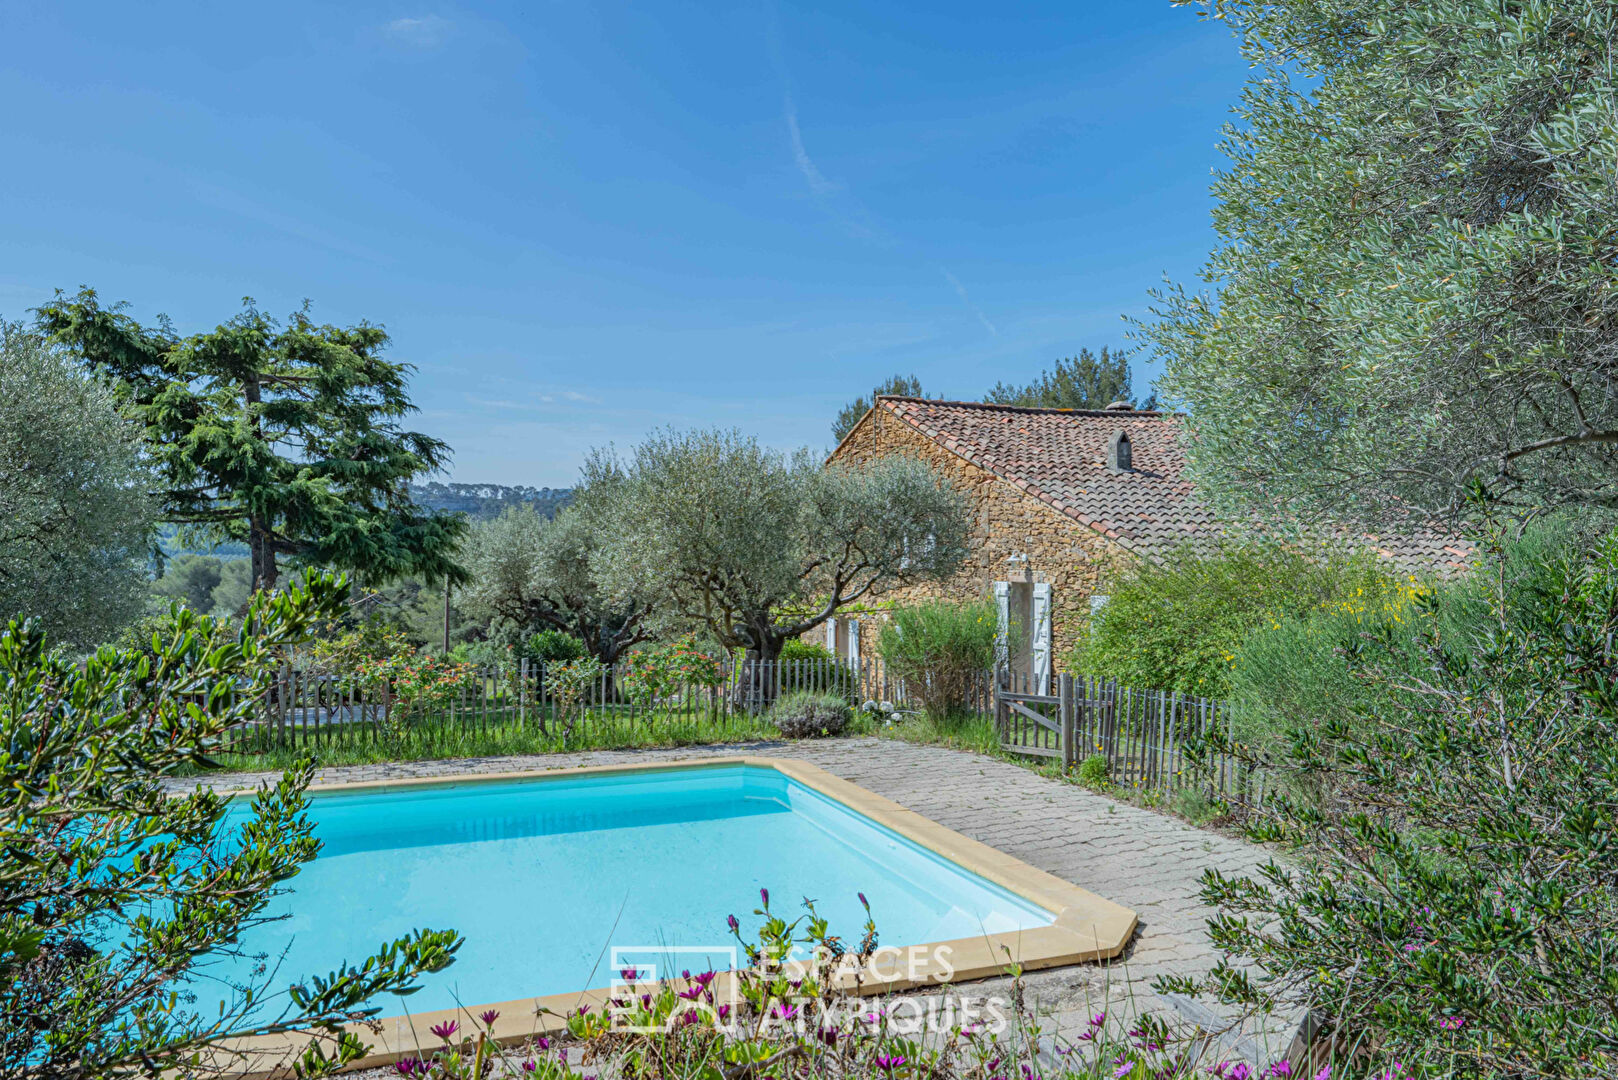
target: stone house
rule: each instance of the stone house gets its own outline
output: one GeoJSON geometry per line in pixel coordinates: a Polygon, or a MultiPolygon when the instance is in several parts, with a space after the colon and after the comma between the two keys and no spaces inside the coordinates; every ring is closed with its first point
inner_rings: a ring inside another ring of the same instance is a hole
{"type": "MultiPolygon", "coordinates": [[[[890,590],[864,611],[849,612],[807,635],[852,662],[875,654],[875,641],[886,607],[939,597],[971,601],[993,596],[999,613],[1003,650],[1012,668],[1044,693],[1060,660],[1087,629],[1089,614],[1107,600],[1109,579],[1138,559],[1156,559],[1178,546],[1216,541],[1223,529],[1211,511],[1199,501],[1184,474],[1186,462],[1175,414],[1130,409],[1124,402],[1096,411],[1048,409],[882,396],[828,457],[828,463],[865,461],[897,453],[918,456],[966,491],[974,516],[970,556],[952,580],[890,590]]],[[[1450,572],[1465,562],[1466,546],[1434,532],[1387,542],[1369,535],[1362,540],[1402,567],[1450,572]]]]}

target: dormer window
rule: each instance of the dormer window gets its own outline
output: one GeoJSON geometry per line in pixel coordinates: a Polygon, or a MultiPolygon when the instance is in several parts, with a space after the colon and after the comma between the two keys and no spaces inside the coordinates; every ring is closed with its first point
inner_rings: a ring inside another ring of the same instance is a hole
{"type": "Polygon", "coordinates": [[[1132,443],[1126,431],[1119,429],[1110,439],[1107,445],[1107,455],[1106,462],[1108,470],[1113,473],[1124,473],[1132,471],[1132,443]]]}

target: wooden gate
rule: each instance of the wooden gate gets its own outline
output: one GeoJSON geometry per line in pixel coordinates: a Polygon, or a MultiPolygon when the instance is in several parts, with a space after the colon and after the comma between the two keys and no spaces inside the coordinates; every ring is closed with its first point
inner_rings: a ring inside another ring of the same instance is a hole
{"type": "Polygon", "coordinates": [[[1060,760],[1065,768],[1073,766],[1078,759],[1076,732],[1077,711],[1072,677],[1064,672],[1056,677],[1055,695],[1033,693],[1030,681],[1003,668],[997,671],[995,681],[995,722],[1001,749],[1022,755],[1060,760]]]}

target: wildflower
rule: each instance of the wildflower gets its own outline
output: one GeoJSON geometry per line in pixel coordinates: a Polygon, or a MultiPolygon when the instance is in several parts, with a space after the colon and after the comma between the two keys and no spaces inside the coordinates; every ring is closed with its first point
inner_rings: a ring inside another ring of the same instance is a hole
{"type": "Polygon", "coordinates": [[[716,976],[714,971],[710,970],[699,974],[694,977],[696,982],[701,986],[705,988],[710,985],[716,976]]]}
{"type": "Polygon", "coordinates": [[[458,1021],[451,1020],[430,1027],[430,1032],[447,1043],[458,1030],[458,1021]]]}
{"type": "Polygon", "coordinates": [[[739,923],[734,915],[728,915],[727,919],[730,930],[734,933],[739,931],[739,923]]]}
{"type": "Polygon", "coordinates": [[[1269,1070],[1269,1075],[1278,1078],[1286,1078],[1291,1076],[1292,1070],[1288,1060],[1279,1060],[1272,1064],[1269,1070]]]}
{"type": "Polygon", "coordinates": [[[423,1064],[416,1058],[404,1058],[397,1062],[394,1067],[397,1073],[406,1080],[413,1076],[418,1064],[423,1064]]]}
{"type": "Polygon", "coordinates": [[[704,991],[702,986],[698,985],[694,985],[684,990],[679,991],[677,996],[683,1000],[694,1001],[703,995],[704,991]]]}
{"type": "Polygon", "coordinates": [[[799,1014],[799,1009],[795,1006],[790,1006],[783,1002],[778,1002],[771,1010],[770,1015],[774,1018],[785,1021],[789,1021],[796,1018],[799,1014]]]}
{"type": "Polygon", "coordinates": [[[760,894],[763,906],[767,908],[769,903],[769,893],[767,888],[760,888],[760,894]]]}
{"type": "Polygon", "coordinates": [[[869,907],[867,899],[863,892],[858,892],[857,896],[863,907],[869,907]]]}
{"type": "Polygon", "coordinates": [[[835,1047],[838,1041],[839,1033],[835,1028],[822,1027],[817,1032],[817,1038],[826,1045],[830,1047],[835,1047]]]}
{"type": "Polygon", "coordinates": [[[905,1064],[907,1059],[902,1055],[879,1055],[876,1059],[876,1065],[884,1071],[889,1072],[905,1064]]]}
{"type": "Polygon", "coordinates": [[[549,1037],[540,1036],[534,1040],[535,1049],[542,1051],[548,1049],[551,1043],[549,1037]]]}
{"type": "Polygon", "coordinates": [[[1090,1020],[1090,1026],[1094,1027],[1098,1027],[1104,1023],[1106,1018],[1106,1012],[1104,1011],[1093,1015],[1090,1020]]]}
{"type": "Polygon", "coordinates": [[[491,1025],[497,1020],[500,1014],[497,1010],[489,1009],[481,1013],[479,1018],[486,1026],[491,1025]]]}
{"type": "Polygon", "coordinates": [[[1125,1061],[1118,1065],[1113,1074],[1115,1080],[1120,1080],[1134,1070],[1134,1062],[1125,1061]]]}
{"type": "Polygon", "coordinates": [[[1331,1074],[1331,1066],[1328,1064],[1321,1069],[1312,1080],[1330,1080],[1331,1074]]]}
{"type": "Polygon", "coordinates": [[[1456,1031],[1464,1027],[1466,1021],[1464,1018],[1456,1016],[1445,1016],[1438,1019],[1438,1026],[1441,1030],[1452,1031],[1456,1031]]]}
{"type": "Polygon", "coordinates": [[[537,1071],[537,1062],[531,1058],[522,1062],[521,1067],[524,1072],[529,1073],[533,1073],[537,1071]]]}
{"type": "Polygon", "coordinates": [[[619,973],[621,979],[627,982],[632,982],[636,980],[638,976],[638,969],[635,967],[624,967],[619,973]]]}

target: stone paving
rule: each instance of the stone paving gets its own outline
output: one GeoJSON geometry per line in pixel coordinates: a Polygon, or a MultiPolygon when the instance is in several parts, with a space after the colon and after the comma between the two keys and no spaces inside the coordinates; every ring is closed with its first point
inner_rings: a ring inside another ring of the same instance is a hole
{"type": "MultiPolygon", "coordinates": [[[[1138,1010],[1173,1013],[1211,1027],[1220,1017],[1203,1004],[1159,997],[1149,989],[1155,975],[1203,973],[1218,960],[1204,930],[1209,911],[1198,899],[1199,879],[1205,868],[1216,867],[1228,873],[1249,873],[1269,857],[1263,849],[1038,774],[1014,764],[966,752],[880,739],[818,740],[380,764],[324,769],[317,778],[326,782],[510,771],[752,754],[802,759],[895,801],[946,826],[1137,911],[1140,925],[1124,957],[1107,966],[1086,966],[1036,973],[1027,978],[1028,993],[1063,1031],[1079,1029],[1094,1007],[1129,996],[1138,1010]]],[[[177,791],[205,782],[221,789],[254,786],[270,774],[234,774],[169,781],[177,791]]],[[[1244,1057],[1274,1058],[1273,1047],[1287,1039],[1283,1028],[1264,1036],[1237,1036],[1236,1048],[1244,1057]]]]}

